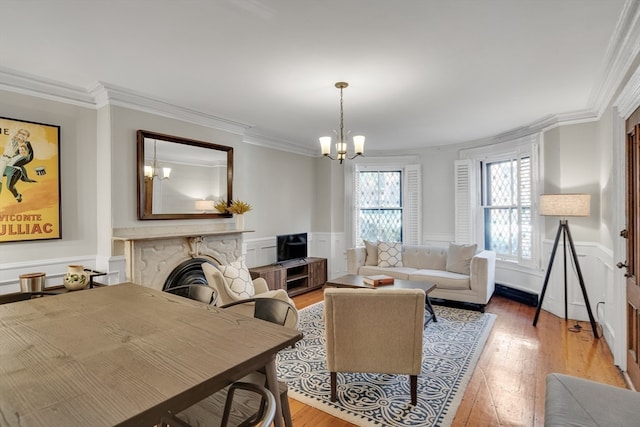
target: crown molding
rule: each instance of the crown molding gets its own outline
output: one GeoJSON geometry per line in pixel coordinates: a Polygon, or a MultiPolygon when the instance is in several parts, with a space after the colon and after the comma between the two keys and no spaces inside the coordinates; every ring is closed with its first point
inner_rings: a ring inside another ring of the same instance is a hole
{"type": "Polygon", "coordinates": [[[95,108],[95,103],[91,95],[83,88],[70,85],[15,71],[4,67],[0,67],[0,88],[7,91],[65,103],[87,108],[95,108]]]}
{"type": "Polygon", "coordinates": [[[293,142],[269,137],[249,132],[245,132],[242,142],[254,145],[301,155],[312,157],[317,157],[321,155],[318,144],[318,149],[310,149],[299,145],[293,142]]]}
{"type": "Polygon", "coordinates": [[[96,108],[101,108],[107,105],[118,106],[159,115],[164,117],[173,118],[204,126],[221,130],[241,135],[254,125],[218,116],[211,115],[187,108],[172,104],[162,100],[128,89],[102,82],[100,82],[89,91],[95,101],[96,108]]]}
{"type": "Polygon", "coordinates": [[[638,107],[638,105],[640,98],[640,67],[635,70],[635,71],[626,84],[614,102],[613,105],[617,110],[618,115],[626,120],[638,107]]]}
{"type": "Polygon", "coordinates": [[[599,77],[598,83],[591,92],[589,104],[593,110],[597,112],[598,118],[602,116],[632,65],[640,50],[640,0],[627,0],[610,41],[599,77]]]}
{"type": "Polygon", "coordinates": [[[241,135],[253,125],[222,117],[207,114],[191,109],[178,106],[138,92],[106,83],[99,82],[90,90],[74,86],[5,68],[0,67],[0,89],[8,91],[92,109],[97,109],[109,105],[119,106],[185,121],[241,135]]]}
{"type": "Polygon", "coordinates": [[[502,133],[489,137],[458,144],[459,149],[469,148],[511,141],[534,134],[547,131],[562,125],[566,125],[583,123],[595,121],[599,119],[599,115],[593,110],[581,110],[565,113],[545,116],[538,120],[526,125],[518,127],[502,133]]]}

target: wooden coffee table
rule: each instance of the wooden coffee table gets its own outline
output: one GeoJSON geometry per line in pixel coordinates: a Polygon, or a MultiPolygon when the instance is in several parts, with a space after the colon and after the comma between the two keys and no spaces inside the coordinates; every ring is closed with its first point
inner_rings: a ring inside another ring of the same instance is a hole
{"type": "Polygon", "coordinates": [[[437,319],[432,305],[429,298],[429,293],[436,288],[435,284],[425,282],[395,279],[392,285],[373,286],[364,283],[363,280],[364,276],[351,274],[327,280],[324,287],[351,288],[389,289],[422,289],[425,293],[425,309],[430,315],[430,317],[425,319],[425,325],[432,320],[437,323],[437,319]]]}

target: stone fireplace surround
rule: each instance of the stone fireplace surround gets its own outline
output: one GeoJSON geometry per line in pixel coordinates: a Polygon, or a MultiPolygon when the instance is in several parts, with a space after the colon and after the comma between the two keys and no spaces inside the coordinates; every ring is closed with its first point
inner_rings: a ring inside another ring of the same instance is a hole
{"type": "Polygon", "coordinates": [[[205,226],[167,226],[120,228],[113,230],[113,239],[123,242],[126,261],[126,279],[131,282],[158,290],[163,290],[168,278],[177,267],[188,261],[196,259],[203,259],[216,264],[227,264],[237,259],[242,255],[243,233],[251,230],[241,230],[226,228],[229,224],[223,224],[217,227],[209,224],[205,226]]]}

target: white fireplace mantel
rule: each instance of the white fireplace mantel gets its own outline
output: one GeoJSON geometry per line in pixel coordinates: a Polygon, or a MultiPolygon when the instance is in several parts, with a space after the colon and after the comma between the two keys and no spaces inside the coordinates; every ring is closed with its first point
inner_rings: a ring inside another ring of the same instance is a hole
{"type": "Polygon", "coordinates": [[[204,227],[200,225],[183,225],[181,226],[162,226],[140,227],[114,228],[112,232],[112,238],[115,240],[127,241],[128,240],[151,240],[180,237],[207,236],[222,236],[250,232],[255,230],[238,229],[222,226],[210,226],[204,227]]]}
{"type": "Polygon", "coordinates": [[[242,254],[242,240],[243,234],[254,230],[237,229],[230,224],[224,224],[217,225],[200,225],[158,226],[122,228],[115,228],[112,232],[113,240],[124,242],[124,252],[126,260],[126,274],[127,280],[138,284],[156,289],[162,290],[165,282],[173,270],[184,261],[196,258],[202,258],[211,260],[221,264],[227,264],[239,258],[242,254]]]}

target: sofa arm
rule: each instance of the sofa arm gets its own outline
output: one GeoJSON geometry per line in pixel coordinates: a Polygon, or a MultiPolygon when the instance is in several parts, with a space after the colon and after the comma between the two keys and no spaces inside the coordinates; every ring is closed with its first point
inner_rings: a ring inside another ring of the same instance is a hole
{"type": "Polygon", "coordinates": [[[357,276],[360,267],[365,265],[366,255],[366,247],[356,247],[347,249],[347,270],[349,274],[356,274],[357,276]]]}
{"type": "Polygon", "coordinates": [[[474,256],[471,261],[470,268],[470,285],[472,290],[478,292],[479,295],[483,295],[485,299],[485,303],[487,303],[493,294],[495,289],[495,267],[496,255],[494,251],[484,250],[474,256]]]}

